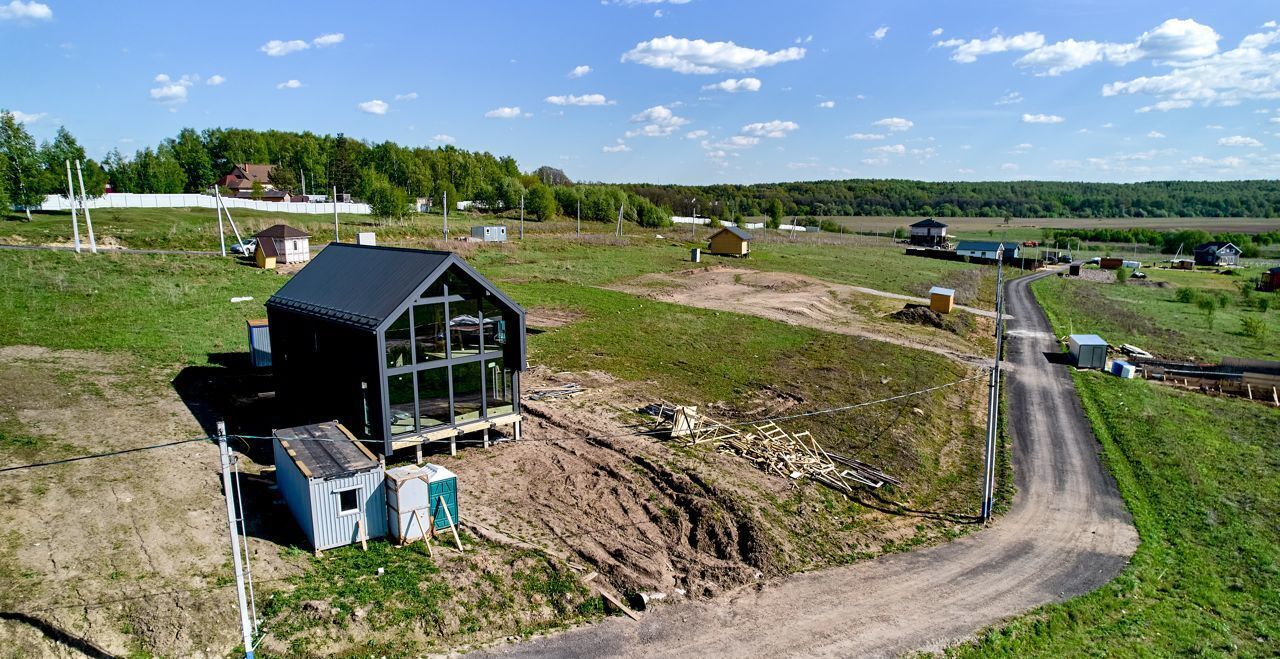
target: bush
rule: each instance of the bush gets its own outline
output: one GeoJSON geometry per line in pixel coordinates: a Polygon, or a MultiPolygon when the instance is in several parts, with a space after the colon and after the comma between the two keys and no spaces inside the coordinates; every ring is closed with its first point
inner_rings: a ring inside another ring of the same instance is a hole
{"type": "Polygon", "coordinates": [[[1180,303],[1195,304],[1200,296],[1200,294],[1196,289],[1189,287],[1180,287],[1175,294],[1175,300],[1180,303]]]}
{"type": "Polygon", "coordinates": [[[1214,316],[1217,309],[1217,302],[1212,297],[1204,296],[1200,296],[1196,301],[1196,305],[1205,315],[1209,329],[1212,329],[1214,316]]]}
{"type": "Polygon", "coordinates": [[[1122,267],[1116,270],[1116,284],[1124,284],[1128,280],[1132,273],[1131,269],[1124,267],[1122,267]]]}
{"type": "Polygon", "coordinates": [[[1264,339],[1267,329],[1265,322],[1258,318],[1246,317],[1242,319],[1242,333],[1247,336],[1257,339],[1264,339]]]}
{"type": "Polygon", "coordinates": [[[1253,302],[1255,308],[1262,313],[1266,313],[1270,305],[1271,299],[1266,296],[1258,296],[1253,302]]]}

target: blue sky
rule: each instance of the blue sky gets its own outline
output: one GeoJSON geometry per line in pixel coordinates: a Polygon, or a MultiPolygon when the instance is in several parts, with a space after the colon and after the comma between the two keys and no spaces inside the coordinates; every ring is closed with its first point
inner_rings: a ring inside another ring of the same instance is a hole
{"type": "Polygon", "coordinates": [[[1049,179],[1113,181],[1280,177],[1280,7],[1271,2],[1170,3],[1063,0],[1052,2],[759,2],[716,0],[649,0],[253,3],[233,9],[201,3],[0,0],[0,57],[6,62],[0,106],[18,112],[39,140],[65,124],[96,158],[115,146],[127,154],[191,126],[307,130],[416,145],[445,144],[515,156],[526,171],[545,164],[563,168],[573,179],[693,183],[778,181],[860,177],[947,180],[1049,179]]]}

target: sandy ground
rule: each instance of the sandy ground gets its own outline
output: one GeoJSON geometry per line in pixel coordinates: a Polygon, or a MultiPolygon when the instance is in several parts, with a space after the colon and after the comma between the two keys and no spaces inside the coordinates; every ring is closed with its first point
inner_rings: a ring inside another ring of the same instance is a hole
{"type": "Polygon", "coordinates": [[[523,644],[492,649],[492,655],[585,657],[632,656],[895,656],[917,650],[936,651],[967,638],[982,628],[1045,603],[1058,602],[1101,586],[1121,571],[1137,546],[1137,534],[1111,476],[1102,468],[1096,443],[1065,368],[1048,363],[1044,354],[1057,351],[1048,322],[1027,289],[1028,277],[1009,283],[1009,304],[1017,334],[1010,341],[1008,355],[1017,368],[1009,375],[1007,394],[1018,491],[1011,510],[986,530],[944,545],[790,578],[763,587],[742,589],[714,601],[680,604],[657,609],[639,622],[614,617],[600,624],[523,644]]]}
{"type": "Polygon", "coordinates": [[[994,312],[968,307],[957,307],[977,316],[978,327],[966,338],[950,332],[896,322],[886,316],[902,308],[897,302],[928,304],[926,299],[829,282],[796,274],[768,272],[732,267],[719,267],[678,272],[645,275],[611,288],[655,299],[691,306],[754,315],[790,324],[858,336],[937,353],[970,366],[989,367],[994,344],[988,339],[994,330],[994,312]]]}

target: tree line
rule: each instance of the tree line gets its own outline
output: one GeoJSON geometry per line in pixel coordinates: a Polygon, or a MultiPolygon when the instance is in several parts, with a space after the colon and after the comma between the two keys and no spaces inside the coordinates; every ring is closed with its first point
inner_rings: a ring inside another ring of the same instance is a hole
{"type": "Polygon", "coordinates": [[[1242,255],[1248,258],[1259,257],[1263,246],[1280,245],[1280,230],[1255,234],[1224,232],[1211,233],[1203,230],[1191,229],[1171,231],[1140,228],[1127,229],[1121,228],[1067,228],[1061,229],[1041,229],[1046,243],[1061,241],[1068,244],[1071,240],[1102,243],[1142,244],[1160,248],[1161,253],[1174,254],[1180,251],[1189,256],[1196,246],[1210,242],[1231,242],[1242,250],[1242,255]]]}
{"type": "Polygon", "coordinates": [[[729,222],[739,216],[768,216],[776,202],[787,216],[887,216],[1072,218],[1251,217],[1280,217],[1280,181],[1268,180],[1207,182],[1167,181],[1125,184],[1033,181],[999,182],[928,182],[924,181],[851,179],[845,180],[739,185],[685,186],[681,185],[625,184],[621,187],[687,216],[694,211],[729,222]]]}

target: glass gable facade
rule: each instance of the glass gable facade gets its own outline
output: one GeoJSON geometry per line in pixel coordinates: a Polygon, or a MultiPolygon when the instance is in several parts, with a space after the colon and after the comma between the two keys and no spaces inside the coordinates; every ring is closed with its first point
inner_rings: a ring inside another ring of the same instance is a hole
{"type": "Polygon", "coordinates": [[[520,358],[506,354],[508,348],[518,348],[518,337],[508,337],[508,330],[519,327],[517,313],[508,310],[483,287],[458,268],[450,268],[426,289],[403,314],[383,330],[390,436],[401,438],[437,429],[515,412],[518,374],[508,366],[520,358]]]}

